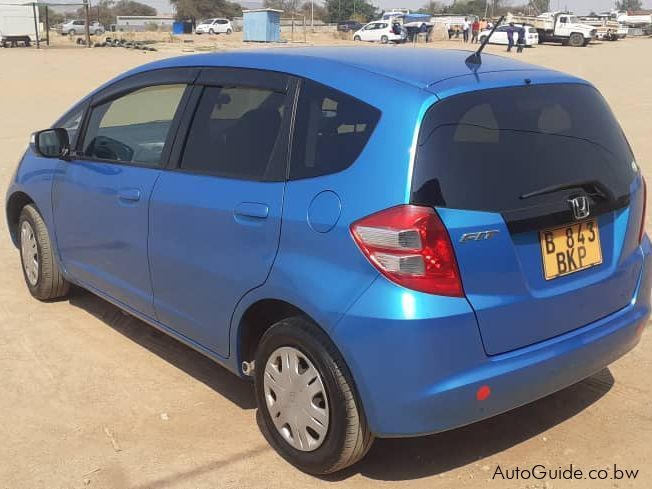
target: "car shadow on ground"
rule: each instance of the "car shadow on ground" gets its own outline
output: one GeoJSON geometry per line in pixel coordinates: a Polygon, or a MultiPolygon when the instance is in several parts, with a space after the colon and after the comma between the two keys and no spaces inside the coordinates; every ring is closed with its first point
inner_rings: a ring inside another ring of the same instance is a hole
{"type": "Polygon", "coordinates": [[[251,382],[241,379],[207,357],[164,333],[136,318],[127,314],[112,304],[86,291],[73,286],[69,299],[70,304],[84,310],[100,320],[118,332],[206,385],[238,406],[243,409],[252,409],[256,407],[255,398],[251,382]]]}
{"type": "MultiPolygon", "coordinates": [[[[366,457],[359,463],[334,475],[322,477],[325,481],[343,481],[357,474],[376,480],[396,481],[417,479],[438,474],[476,462],[537,436],[549,429],[573,417],[603,397],[613,387],[614,379],[609,369],[605,368],[588,379],[542,399],[495,417],[458,429],[426,437],[394,439],[377,439],[366,457]]],[[[85,310],[115,330],[203,383],[243,409],[255,409],[255,399],[251,382],[241,379],[198,352],[137,319],[126,314],[116,307],[93,294],[74,288],[69,299],[71,305],[85,310]]]]}

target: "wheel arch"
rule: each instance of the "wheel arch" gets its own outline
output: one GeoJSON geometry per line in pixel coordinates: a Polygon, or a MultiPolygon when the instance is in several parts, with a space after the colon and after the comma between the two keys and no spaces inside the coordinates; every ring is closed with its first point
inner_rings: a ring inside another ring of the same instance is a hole
{"type": "Polygon", "coordinates": [[[27,205],[34,205],[40,214],[40,211],[34,200],[26,193],[22,191],[16,191],[11,194],[7,200],[6,209],[6,215],[7,223],[13,245],[18,247],[19,243],[18,234],[18,226],[22,209],[27,205]]]}
{"type": "Polygon", "coordinates": [[[271,326],[280,321],[287,318],[297,316],[304,316],[310,319],[310,321],[318,327],[323,330],[315,320],[302,309],[284,300],[268,298],[264,298],[256,301],[249,305],[238,321],[237,332],[236,366],[240,372],[242,361],[253,361],[257,347],[263,335],[271,326]]]}

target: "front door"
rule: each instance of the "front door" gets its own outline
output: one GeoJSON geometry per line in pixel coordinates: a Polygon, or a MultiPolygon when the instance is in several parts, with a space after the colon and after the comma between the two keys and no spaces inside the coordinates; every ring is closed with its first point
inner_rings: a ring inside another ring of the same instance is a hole
{"type": "Polygon", "coordinates": [[[152,291],[148,265],[147,248],[149,197],[165,163],[172,137],[172,126],[187,88],[187,84],[178,83],[138,88],[124,95],[92,106],[80,146],[81,150],[71,162],[61,162],[62,170],[53,188],[53,207],[57,241],[63,265],[70,276],[82,285],[103,294],[147,316],[154,317],[152,291]]]}
{"type": "Polygon", "coordinates": [[[224,356],[229,356],[229,327],[232,314],[239,300],[249,291],[263,284],[269,274],[277,251],[280,232],[288,146],[291,98],[288,94],[288,76],[247,70],[205,70],[200,77],[198,103],[193,119],[188,118],[189,131],[177,170],[164,173],[157,182],[151,200],[149,250],[156,312],[161,322],[205,348],[224,356]]]}

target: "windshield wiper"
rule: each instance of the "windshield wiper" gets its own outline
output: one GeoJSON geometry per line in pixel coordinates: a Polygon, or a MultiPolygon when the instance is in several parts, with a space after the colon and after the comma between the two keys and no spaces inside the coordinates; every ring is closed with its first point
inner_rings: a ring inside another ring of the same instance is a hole
{"type": "Polygon", "coordinates": [[[558,192],[559,191],[580,188],[584,190],[592,196],[599,196],[604,199],[611,200],[614,198],[613,193],[600,182],[596,180],[586,180],[584,181],[568,182],[538,189],[521,195],[519,199],[528,199],[537,196],[558,192]]]}

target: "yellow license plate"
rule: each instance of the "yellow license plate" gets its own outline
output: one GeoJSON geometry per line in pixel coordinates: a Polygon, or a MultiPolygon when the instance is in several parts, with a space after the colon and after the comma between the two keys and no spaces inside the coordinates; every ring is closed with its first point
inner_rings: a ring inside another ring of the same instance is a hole
{"type": "Polygon", "coordinates": [[[539,233],[545,279],[549,280],[566,275],[601,264],[603,260],[601,250],[600,238],[598,225],[596,220],[590,220],[572,224],[557,228],[545,230],[539,233]]]}

